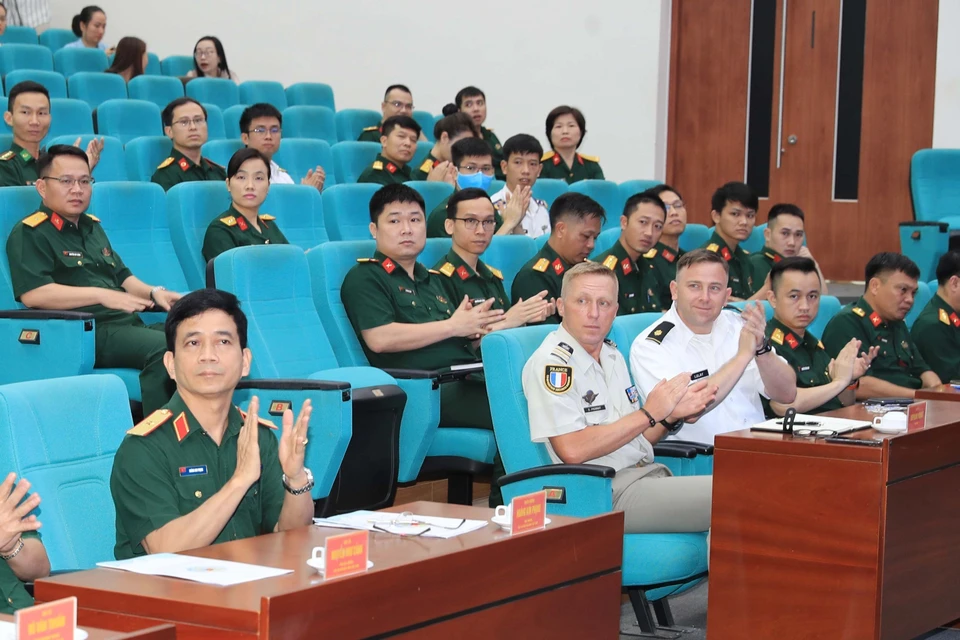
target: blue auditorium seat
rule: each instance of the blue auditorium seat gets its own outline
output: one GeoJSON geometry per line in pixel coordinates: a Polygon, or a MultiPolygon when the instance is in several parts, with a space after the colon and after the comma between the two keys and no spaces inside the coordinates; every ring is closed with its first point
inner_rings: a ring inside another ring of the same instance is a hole
{"type": "Polygon", "coordinates": [[[619,239],[621,231],[619,228],[612,228],[604,230],[600,233],[595,242],[595,246],[590,258],[593,259],[594,257],[603,253],[612,247],[619,239]]]}
{"type": "Polygon", "coordinates": [[[149,182],[152,176],[164,159],[169,157],[172,147],[170,139],[165,136],[155,135],[151,136],[142,136],[128,142],[125,146],[127,175],[129,180],[145,182],[149,182]]]}
{"type": "Polygon", "coordinates": [[[49,71],[54,71],[53,57],[49,49],[37,44],[11,44],[0,47],[0,77],[17,70],[30,69],[49,71]]]}
{"type": "Polygon", "coordinates": [[[177,184],[166,193],[166,205],[169,229],[174,249],[190,290],[206,287],[206,265],[201,253],[204,235],[209,224],[214,218],[228,209],[231,201],[228,190],[223,183],[211,181],[196,181],[177,184]]]}
{"type": "Polygon", "coordinates": [[[15,44],[38,45],[38,38],[36,30],[32,27],[28,26],[8,25],[7,26],[2,36],[0,36],[0,44],[4,45],[15,44]]]}
{"type": "Polygon", "coordinates": [[[569,186],[568,191],[584,194],[594,199],[604,208],[606,215],[606,220],[602,229],[619,228],[619,221],[623,211],[623,200],[618,185],[614,182],[606,180],[581,180],[569,186]]]}
{"type": "Polygon", "coordinates": [[[414,110],[412,116],[415,121],[419,124],[426,139],[430,142],[435,142],[434,133],[435,124],[437,120],[435,116],[429,112],[424,110],[414,110]]]}
{"type": "Polygon", "coordinates": [[[7,74],[4,80],[7,88],[7,94],[15,86],[19,83],[25,81],[32,81],[37,82],[42,85],[48,90],[50,98],[67,98],[67,85],[66,80],[62,74],[52,71],[46,71],[35,69],[18,69],[7,74]]]}
{"type": "Polygon", "coordinates": [[[912,328],[912,326],[923,309],[929,302],[936,293],[936,289],[931,290],[927,283],[922,281],[918,283],[918,290],[915,295],[914,304],[910,311],[904,319],[908,327],[912,328]]]}
{"type": "Polygon", "coordinates": [[[534,240],[524,235],[505,235],[501,236],[495,235],[487,249],[480,257],[483,262],[500,270],[504,276],[503,283],[505,291],[510,292],[514,278],[524,264],[537,253],[537,249],[534,240]]]}
{"type": "Polygon", "coordinates": [[[432,151],[434,144],[431,142],[418,141],[417,145],[417,149],[412,159],[409,164],[410,168],[413,170],[419,169],[424,161],[432,151]]]}
{"type": "Polygon", "coordinates": [[[450,238],[428,238],[426,242],[423,250],[416,260],[430,268],[449,252],[453,243],[450,238]]]}
{"type": "Polygon", "coordinates": [[[749,237],[740,244],[743,249],[751,253],[755,253],[761,251],[765,245],[764,231],[767,227],[767,222],[754,227],[749,237]]]}
{"type": "Polygon", "coordinates": [[[208,140],[220,140],[226,138],[224,117],[222,111],[217,105],[211,103],[207,103],[202,105],[206,110],[208,140]]]}
{"type": "Polygon", "coordinates": [[[322,197],[318,190],[310,186],[300,185],[277,184],[271,186],[267,197],[261,208],[262,212],[274,215],[284,235],[291,244],[299,247],[305,251],[329,241],[325,225],[322,197]]]}
{"type": "Polygon", "coordinates": [[[205,78],[190,79],[185,86],[185,95],[205,104],[215,104],[223,110],[240,103],[238,85],[232,80],[221,78],[205,78]]]}
{"type": "Polygon", "coordinates": [[[285,90],[281,83],[274,81],[244,81],[239,86],[239,103],[250,104],[264,103],[271,104],[282,112],[288,105],[285,90]]]}
{"type": "Polygon", "coordinates": [[[12,145],[13,139],[12,134],[6,133],[2,133],[0,136],[0,148],[4,149],[8,149],[12,145]]]}
{"type": "Polygon", "coordinates": [[[622,200],[625,202],[631,196],[659,185],[661,182],[654,180],[633,179],[622,182],[619,184],[619,188],[622,200]]]}
{"type": "Polygon", "coordinates": [[[339,184],[323,190],[322,198],[326,225],[328,234],[331,240],[337,241],[344,240],[369,240],[371,236],[369,230],[369,203],[374,193],[379,190],[380,185],[374,184],[339,184]]]}
{"type": "Polygon", "coordinates": [[[56,98],[51,100],[51,124],[47,135],[47,139],[64,135],[94,134],[92,111],[89,105],[84,101],[68,98],[56,98]]]}
{"type": "Polygon", "coordinates": [[[327,107],[311,106],[289,106],[283,112],[283,138],[308,138],[326,141],[331,146],[337,143],[336,128],[334,112],[327,107]]]}
{"type": "Polygon", "coordinates": [[[53,54],[54,68],[68,78],[75,73],[86,72],[103,72],[109,67],[106,53],[100,49],[82,48],[63,48],[53,54]]]}
{"type": "Polygon", "coordinates": [[[702,246],[708,241],[712,233],[709,228],[702,224],[688,223],[679,238],[679,246],[681,250],[687,252],[702,246]]]}
{"type": "Polygon", "coordinates": [[[177,77],[185,77],[195,66],[193,57],[185,55],[171,55],[161,60],[161,70],[163,75],[177,77]]]}
{"type": "Polygon", "coordinates": [[[406,184],[418,192],[425,199],[425,214],[429,215],[437,205],[454,194],[454,187],[446,182],[429,181],[411,181],[406,184]]]}
{"type": "Polygon", "coordinates": [[[337,184],[337,174],[334,168],[334,163],[330,146],[327,142],[320,140],[291,138],[282,140],[280,147],[272,159],[289,174],[295,184],[299,184],[309,171],[321,166],[325,172],[325,186],[331,186],[337,184]]]}
{"type": "Polygon", "coordinates": [[[364,128],[379,125],[382,117],[381,113],[375,111],[363,109],[344,109],[336,112],[337,137],[340,142],[355,142],[364,128]]]}
{"type": "Polygon", "coordinates": [[[158,76],[162,75],[162,68],[160,59],[158,55],[152,52],[147,52],[148,60],[146,67],[144,69],[144,74],[151,76],[158,76]]]}
{"type": "Polygon", "coordinates": [[[569,190],[567,183],[563,180],[559,179],[539,178],[534,184],[532,191],[532,197],[546,202],[548,209],[555,199],[569,190]]]}
{"type": "MultiPolygon", "coordinates": [[[[372,164],[382,148],[380,144],[375,142],[353,142],[340,142],[332,147],[334,170],[339,184],[349,184],[356,183],[362,171],[372,164]]],[[[338,112],[337,117],[343,112],[338,112]]]]}
{"type": "Polygon", "coordinates": [[[162,109],[173,100],[184,96],[184,88],[182,82],[177,78],[152,75],[141,75],[130,80],[127,84],[128,93],[130,98],[152,102],[162,109]]]}
{"type": "Polygon", "coordinates": [[[947,217],[960,216],[960,149],[923,149],[916,152],[911,160],[910,182],[916,221],[935,222],[947,217]]]}
{"type": "Polygon", "coordinates": [[[48,29],[39,35],[39,44],[48,48],[52,54],[70,43],[76,41],[77,37],[70,29],[48,29]]]}
{"type": "Polygon", "coordinates": [[[822,338],[823,332],[827,324],[840,310],[842,306],[838,298],[830,295],[821,296],[818,315],[814,319],[807,328],[807,331],[814,335],[818,338],[822,338]]]}
{"type": "Polygon", "coordinates": [[[236,151],[245,147],[240,139],[217,139],[211,140],[204,144],[202,148],[202,155],[226,168],[230,159],[236,151]]]}
{"type": "MultiPolygon", "coordinates": [[[[103,136],[104,147],[101,152],[99,161],[92,174],[98,185],[109,182],[127,181],[126,159],[123,145],[119,139],[111,136],[103,136]]],[[[64,135],[49,140],[48,145],[63,144],[73,145],[77,137],[73,135],[64,135]]],[[[94,137],[101,138],[92,134],[86,134],[81,137],[80,148],[84,149],[94,137]]]]}
{"type": "Polygon", "coordinates": [[[125,99],[127,100],[109,100],[101,104],[97,110],[97,133],[118,137],[125,144],[140,136],[157,136],[163,134],[160,109],[153,103],[142,100],[125,99]]]}
{"type": "Polygon", "coordinates": [[[487,193],[491,195],[498,192],[505,186],[505,182],[501,180],[493,179],[487,189],[487,193]]]}
{"type": "Polygon", "coordinates": [[[238,104],[223,110],[225,134],[228,139],[240,139],[241,133],[239,125],[240,118],[243,112],[249,105],[243,104],[238,104]]]}
{"type": "Polygon", "coordinates": [[[653,323],[661,320],[664,314],[656,312],[648,312],[618,316],[615,320],[608,336],[615,344],[629,366],[631,346],[638,335],[653,323]]]}
{"type": "Polygon", "coordinates": [[[285,89],[288,106],[317,106],[329,108],[332,112],[336,112],[334,92],[330,85],[321,83],[300,82],[289,86],[285,89]]]}
{"type": "Polygon", "coordinates": [[[83,100],[95,109],[104,102],[108,100],[124,100],[128,97],[126,83],[122,77],[116,74],[109,74],[101,72],[79,72],[69,76],[67,82],[71,98],[83,100]]]}

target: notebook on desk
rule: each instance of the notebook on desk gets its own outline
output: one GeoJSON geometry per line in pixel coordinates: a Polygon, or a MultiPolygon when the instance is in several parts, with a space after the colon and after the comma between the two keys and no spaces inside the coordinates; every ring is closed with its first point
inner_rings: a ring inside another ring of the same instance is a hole
{"type": "MultiPolygon", "coordinates": [[[[803,414],[797,413],[794,425],[794,431],[806,429],[832,431],[839,435],[870,427],[873,423],[863,420],[856,420],[823,416],[803,414]]],[[[751,430],[776,433],[782,433],[782,426],[783,418],[775,418],[755,425],[751,430]]]]}

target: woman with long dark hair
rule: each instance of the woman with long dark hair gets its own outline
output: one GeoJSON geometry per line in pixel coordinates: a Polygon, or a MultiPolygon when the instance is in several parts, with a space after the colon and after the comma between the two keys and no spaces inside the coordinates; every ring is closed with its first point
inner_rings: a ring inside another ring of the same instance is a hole
{"type": "Polygon", "coordinates": [[[187,73],[187,77],[197,77],[224,78],[239,81],[238,77],[229,68],[226,58],[224,48],[219,38],[212,36],[203,36],[196,44],[194,50],[194,69],[187,73]]]}
{"type": "Polygon", "coordinates": [[[128,36],[122,38],[117,45],[113,63],[105,72],[118,74],[128,82],[135,77],[144,74],[148,62],[147,47],[146,43],[139,38],[128,36]]]}

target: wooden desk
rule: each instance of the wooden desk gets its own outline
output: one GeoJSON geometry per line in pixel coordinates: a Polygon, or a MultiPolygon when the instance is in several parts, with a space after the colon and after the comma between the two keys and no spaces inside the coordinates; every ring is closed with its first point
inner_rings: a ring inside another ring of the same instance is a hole
{"type": "MultiPolygon", "coordinates": [[[[422,638],[550,637],[555,638],[617,638],[619,629],[623,524],[622,512],[586,519],[555,517],[546,530],[512,537],[490,523],[485,529],[447,540],[372,533],[370,558],[375,566],[368,573],[326,582],[305,563],[313,548],[343,530],[310,527],[207,547],[188,554],[293,569],[293,574],[229,587],[221,587],[99,568],[37,581],[34,590],[39,602],[74,595],[78,597],[80,622],[109,629],[134,630],[166,621],[176,623],[178,639],[255,638],[361,638],[391,635],[422,638]]],[[[390,509],[438,516],[489,519],[493,510],[463,506],[419,502],[390,509]]]]}
{"type": "Polygon", "coordinates": [[[945,401],[960,402],[960,391],[956,390],[951,384],[944,384],[932,389],[925,389],[917,390],[915,396],[915,400],[940,400],[945,401]]]}
{"type": "MultiPolygon", "coordinates": [[[[128,633],[99,629],[85,626],[79,627],[88,633],[88,640],[176,640],[175,626],[168,624],[163,624],[139,631],[128,633]]],[[[7,622],[14,622],[14,616],[4,614],[0,614],[0,621],[7,622]]]]}
{"type": "MultiPolygon", "coordinates": [[[[869,429],[854,437],[883,439],[883,447],[875,448],[746,431],[716,437],[713,497],[708,634],[710,640],[753,638],[875,640],[910,639],[960,617],[960,593],[956,588],[960,559],[960,404],[930,401],[925,429],[889,437],[869,429]]],[[[826,414],[869,421],[873,416],[859,405],[826,414]]]]}

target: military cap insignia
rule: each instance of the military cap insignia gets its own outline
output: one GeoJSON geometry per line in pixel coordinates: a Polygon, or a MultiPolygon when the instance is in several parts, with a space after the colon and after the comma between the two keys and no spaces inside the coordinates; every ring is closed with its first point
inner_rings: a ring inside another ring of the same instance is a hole
{"type": "Polygon", "coordinates": [[[709,251],[713,252],[717,252],[719,249],[719,245],[715,243],[711,243],[705,248],[709,251]]]}
{"type": "Polygon", "coordinates": [[[378,160],[378,161],[373,162],[372,167],[373,170],[383,170],[384,167],[383,162],[378,160]]]}
{"type": "Polygon", "coordinates": [[[783,344],[784,337],[784,333],[781,329],[777,328],[771,333],[770,340],[776,344],[781,345],[783,344]]]}
{"type": "Polygon", "coordinates": [[[643,258],[648,259],[652,259],[656,257],[657,253],[657,249],[653,248],[649,249],[644,255],[643,253],[643,258]]]}
{"type": "Polygon", "coordinates": [[[573,370],[571,366],[550,365],[546,365],[544,373],[544,382],[546,389],[552,393],[560,395],[571,389],[573,378],[573,370]]]}
{"type": "Polygon", "coordinates": [[[545,272],[548,267],[549,267],[550,263],[546,258],[540,258],[533,266],[533,270],[540,272],[545,272]]]}
{"type": "Polygon", "coordinates": [[[633,272],[633,267],[631,262],[629,258],[624,258],[621,262],[621,268],[624,274],[624,275],[628,275],[633,272]]]}
{"type": "Polygon", "coordinates": [[[42,211],[38,211],[24,219],[22,223],[32,228],[36,227],[40,224],[48,219],[48,215],[42,211]]]}
{"type": "Polygon", "coordinates": [[[157,169],[163,169],[169,166],[174,162],[174,158],[171,156],[166,159],[159,165],[158,165],[157,169]]]}
{"type": "Polygon", "coordinates": [[[139,436],[146,436],[163,424],[173,416],[173,412],[168,409],[158,409],[152,413],[135,426],[126,432],[128,435],[139,436]]]}
{"type": "Polygon", "coordinates": [[[238,222],[234,216],[228,216],[220,219],[220,221],[224,224],[229,227],[236,226],[238,222]]]}
{"type": "Polygon", "coordinates": [[[582,160],[586,160],[590,162],[599,163],[599,157],[597,156],[593,156],[582,154],[578,154],[578,157],[582,159],[582,160]]]}
{"type": "Polygon", "coordinates": [[[470,275],[467,269],[462,265],[456,268],[456,272],[460,279],[463,280],[469,279],[470,275]]]}
{"type": "Polygon", "coordinates": [[[439,273],[450,278],[455,271],[455,267],[449,262],[447,262],[439,269],[439,273]]]}
{"type": "Polygon", "coordinates": [[[275,216],[268,214],[263,214],[258,217],[262,220],[269,221],[273,221],[277,218],[275,216]]]}
{"type": "Polygon", "coordinates": [[[17,155],[11,150],[9,150],[0,155],[0,160],[4,161],[8,161],[17,155]]]}
{"type": "Polygon", "coordinates": [[[495,268],[488,265],[487,264],[487,269],[497,278],[501,280],[505,279],[504,278],[503,275],[501,271],[495,268]]]}
{"type": "Polygon", "coordinates": [[[551,265],[557,276],[562,275],[565,270],[565,268],[560,258],[556,258],[551,265]]]}
{"type": "Polygon", "coordinates": [[[864,317],[866,312],[858,307],[855,306],[851,308],[852,312],[860,317],[864,317]]]}
{"type": "Polygon", "coordinates": [[[617,259],[615,255],[610,255],[604,260],[603,265],[612,271],[616,267],[617,259]]]}
{"type": "Polygon", "coordinates": [[[429,158],[424,161],[420,167],[420,171],[425,173],[429,173],[433,169],[435,165],[433,161],[429,158]]]}
{"type": "Polygon", "coordinates": [[[662,341],[674,326],[674,324],[670,322],[664,321],[659,324],[647,337],[646,339],[654,342],[658,344],[662,344],[662,341]]]}
{"type": "Polygon", "coordinates": [[[182,171],[186,171],[190,169],[190,165],[189,161],[185,158],[181,158],[178,162],[178,164],[182,171]]]}

